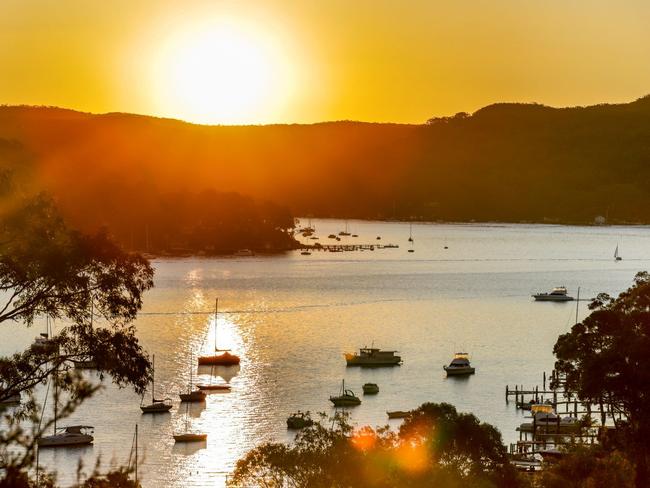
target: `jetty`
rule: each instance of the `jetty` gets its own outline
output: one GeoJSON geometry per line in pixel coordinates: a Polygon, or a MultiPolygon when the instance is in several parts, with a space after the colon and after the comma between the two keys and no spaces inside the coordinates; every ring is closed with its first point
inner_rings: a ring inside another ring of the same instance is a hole
{"type": "Polygon", "coordinates": [[[396,244],[325,244],[315,243],[317,244],[299,244],[298,249],[302,251],[314,251],[337,252],[364,251],[371,251],[385,249],[395,249],[400,247],[396,244]]]}
{"type": "Polygon", "coordinates": [[[613,412],[603,403],[582,402],[575,393],[568,388],[564,377],[553,370],[549,378],[543,373],[542,384],[529,388],[519,385],[505,387],[505,400],[508,405],[513,399],[516,409],[531,410],[531,415],[516,429],[519,433],[519,441],[509,444],[509,452],[513,458],[513,464],[522,469],[541,469],[541,463],[537,462],[533,468],[530,464],[532,457],[537,454],[544,456],[556,456],[561,454],[560,448],[565,445],[586,444],[598,443],[610,430],[615,429],[617,424],[626,418],[619,412],[613,412]],[[543,411],[552,411],[548,415],[543,411]]]}

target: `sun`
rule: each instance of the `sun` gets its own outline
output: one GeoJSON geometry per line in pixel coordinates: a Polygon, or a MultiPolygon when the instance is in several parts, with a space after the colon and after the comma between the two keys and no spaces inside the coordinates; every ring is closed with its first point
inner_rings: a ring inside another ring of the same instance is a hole
{"type": "Polygon", "coordinates": [[[289,68],[286,60],[268,37],[232,22],[221,21],[184,33],[170,36],[159,56],[158,68],[155,74],[158,90],[159,104],[165,106],[165,111],[181,118],[199,123],[222,124],[239,124],[258,123],[272,116],[288,95],[289,68]]]}

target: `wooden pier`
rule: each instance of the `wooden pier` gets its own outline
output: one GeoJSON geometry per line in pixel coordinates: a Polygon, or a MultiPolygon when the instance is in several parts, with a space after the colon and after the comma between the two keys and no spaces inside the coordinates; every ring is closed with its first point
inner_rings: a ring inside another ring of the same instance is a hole
{"type": "Polygon", "coordinates": [[[550,376],[547,389],[547,375],[543,373],[542,386],[527,389],[520,385],[511,386],[507,385],[505,389],[505,399],[507,404],[514,396],[515,407],[519,409],[530,410],[532,405],[546,404],[551,406],[558,420],[550,422],[538,422],[534,416],[529,417],[530,421],[522,423],[517,429],[519,433],[519,440],[515,443],[510,445],[510,453],[527,456],[542,453],[548,453],[549,449],[554,450],[563,445],[576,444],[591,444],[598,442],[603,432],[611,428],[616,428],[607,422],[612,419],[614,425],[623,418],[606,409],[603,403],[594,404],[580,401],[576,394],[568,389],[563,378],[553,371],[550,376]]]}
{"type": "Polygon", "coordinates": [[[399,245],[393,244],[323,244],[317,243],[312,245],[308,244],[303,244],[298,248],[302,251],[314,251],[337,252],[364,251],[371,251],[385,249],[395,249],[399,248],[399,245]]]}

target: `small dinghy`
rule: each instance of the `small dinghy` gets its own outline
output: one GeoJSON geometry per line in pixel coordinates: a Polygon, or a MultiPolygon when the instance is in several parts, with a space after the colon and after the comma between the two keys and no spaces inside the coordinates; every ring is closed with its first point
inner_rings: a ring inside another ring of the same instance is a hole
{"type": "Polygon", "coordinates": [[[373,383],[367,383],[362,386],[364,394],[376,394],[379,392],[379,388],[377,384],[373,383]]]}
{"type": "Polygon", "coordinates": [[[310,417],[308,412],[303,412],[299,411],[287,417],[287,427],[290,429],[301,429],[313,425],[313,421],[310,417]]]}

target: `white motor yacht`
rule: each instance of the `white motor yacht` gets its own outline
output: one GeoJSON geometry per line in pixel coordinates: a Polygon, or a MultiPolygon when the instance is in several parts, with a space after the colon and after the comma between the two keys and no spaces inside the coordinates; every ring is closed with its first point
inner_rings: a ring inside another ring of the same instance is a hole
{"type": "Polygon", "coordinates": [[[475,373],[475,368],[471,366],[468,354],[464,352],[460,352],[455,354],[455,355],[449,366],[443,366],[443,368],[446,372],[447,376],[451,376],[470,375],[475,373]]]}
{"type": "Polygon", "coordinates": [[[535,301],[554,301],[558,302],[571,301],[575,299],[568,295],[567,288],[563,286],[559,287],[555,287],[551,292],[547,293],[540,293],[532,295],[535,301]]]}

